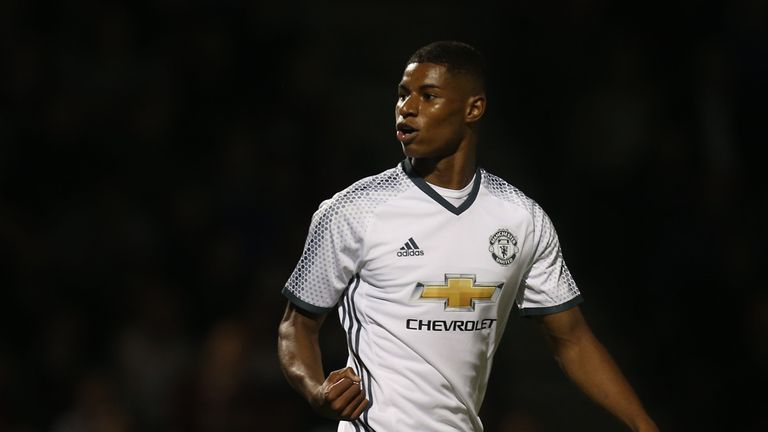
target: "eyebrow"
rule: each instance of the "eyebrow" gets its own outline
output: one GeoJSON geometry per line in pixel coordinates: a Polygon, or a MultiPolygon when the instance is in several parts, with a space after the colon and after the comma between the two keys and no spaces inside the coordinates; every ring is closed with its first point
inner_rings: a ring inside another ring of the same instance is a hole
{"type": "MultiPolygon", "coordinates": [[[[430,89],[438,89],[441,87],[435,84],[426,83],[419,86],[419,90],[422,91],[430,89]]],[[[410,91],[410,87],[409,89],[405,84],[401,83],[398,86],[398,90],[403,90],[410,91]]]]}

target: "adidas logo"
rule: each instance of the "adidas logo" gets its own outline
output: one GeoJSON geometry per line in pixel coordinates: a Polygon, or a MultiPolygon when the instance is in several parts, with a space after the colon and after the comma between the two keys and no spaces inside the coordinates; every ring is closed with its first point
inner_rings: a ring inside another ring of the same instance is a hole
{"type": "Polygon", "coordinates": [[[420,249],[416,243],[413,238],[409,238],[407,242],[400,249],[397,253],[398,258],[399,257],[420,256],[424,256],[424,251],[420,249]]]}

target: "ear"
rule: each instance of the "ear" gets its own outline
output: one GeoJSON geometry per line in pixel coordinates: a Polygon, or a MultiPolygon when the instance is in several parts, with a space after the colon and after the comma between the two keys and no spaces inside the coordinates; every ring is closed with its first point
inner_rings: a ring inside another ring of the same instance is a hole
{"type": "Polygon", "coordinates": [[[465,121],[469,123],[475,122],[480,119],[483,115],[485,111],[486,107],[486,97],[484,93],[474,96],[470,97],[467,102],[466,108],[465,121]]]}

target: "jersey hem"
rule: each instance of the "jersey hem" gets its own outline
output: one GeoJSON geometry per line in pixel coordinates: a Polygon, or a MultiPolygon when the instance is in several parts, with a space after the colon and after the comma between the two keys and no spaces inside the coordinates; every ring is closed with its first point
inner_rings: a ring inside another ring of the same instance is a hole
{"type": "Polygon", "coordinates": [[[313,305],[299,298],[294,294],[286,288],[282,289],[281,293],[292,303],[298,307],[306,311],[316,314],[325,314],[333,310],[333,308],[326,308],[313,305]]]}
{"type": "Polygon", "coordinates": [[[537,316],[551,314],[564,311],[572,308],[583,302],[583,298],[580,294],[575,297],[565,302],[558,305],[547,307],[531,307],[518,310],[520,316],[537,316]]]}

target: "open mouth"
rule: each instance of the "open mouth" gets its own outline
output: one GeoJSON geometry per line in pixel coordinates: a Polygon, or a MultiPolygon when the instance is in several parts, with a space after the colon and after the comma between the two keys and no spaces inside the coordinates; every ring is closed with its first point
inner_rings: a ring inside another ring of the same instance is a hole
{"type": "Polygon", "coordinates": [[[397,132],[397,139],[401,142],[406,144],[412,140],[414,136],[419,130],[405,123],[401,123],[396,126],[397,132]]]}

